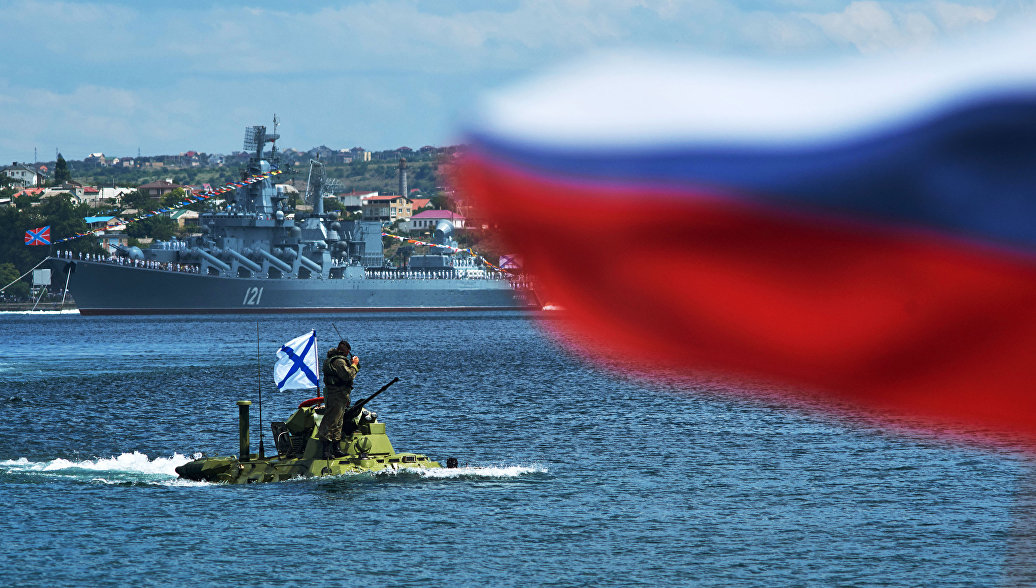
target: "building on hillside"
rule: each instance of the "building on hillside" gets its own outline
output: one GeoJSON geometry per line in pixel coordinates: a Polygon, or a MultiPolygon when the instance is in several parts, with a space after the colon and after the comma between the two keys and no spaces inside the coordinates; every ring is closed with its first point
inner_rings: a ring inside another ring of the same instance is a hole
{"type": "Polygon", "coordinates": [[[320,160],[326,162],[331,162],[335,151],[324,145],[313,148],[306,152],[306,155],[310,158],[320,160]]]}
{"type": "Polygon", "coordinates": [[[416,213],[427,208],[431,207],[430,198],[411,198],[413,212],[416,213]]]}
{"type": "Polygon", "coordinates": [[[108,204],[115,204],[121,201],[122,197],[128,193],[133,192],[133,188],[121,187],[102,187],[84,186],[81,202],[95,206],[102,206],[108,204]]]}
{"type": "Polygon", "coordinates": [[[372,196],[362,199],[362,215],[364,220],[376,220],[384,222],[393,222],[400,219],[407,220],[412,214],[412,205],[410,199],[399,195],[372,196]]]}
{"type": "Polygon", "coordinates": [[[170,219],[174,221],[181,229],[188,227],[199,227],[199,213],[192,210],[180,209],[174,211],[169,214],[170,219]]]}
{"type": "Polygon", "coordinates": [[[121,218],[114,216],[93,216],[89,217],[84,217],[84,221],[90,226],[91,230],[100,229],[106,231],[121,230],[125,228],[125,223],[121,218]]]}
{"type": "Polygon", "coordinates": [[[12,197],[16,199],[23,196],[41,196],[45,192],[44,188],[37,187],[35,188],[27,188],[17,192],[12,197]]]}
{"type": "Polygon", "coordinates": [[[139,186],[137,190],[155,200],[159,200],[167,194],[172,191],[179,188],[184,188],[180,184],[173,183],[171,179],[165,179],[152,182],[139,186]]]}
{"type": "Polygon", "coordinates": [[[66,193],[71,194],[75,203],[82,203],[85,192],[85,187],[81,183],[74,181],[69,181],[56,186],[46,188],[40,196],[41,199],[46,199],[57,195],[66,193]]]}
{"type": "Polygon", "coordinates": [[[98,199],[100,203],[108,202],[119,203],[125,195],[134,191],[134,188],[124,187],[100,187],[99,192],[98,199]]]}
{"type": "Polygon", "coordinates": [[[83,195],[81,198],[81,202],[86,204],[97,205],[100,199],[100,189],[93,186],[84,186],[83,191],[83,195]]]}
{"type": "Polygon", "coordinates": [[[355,191],[351,192],[335,194],[335,198],[346,211],[353,212],[361,211],[364,199],[376,197],[380,194],[376,191],[372,192],[368,191],[355,191]]]}
{"type": "Polygon", "coordinates": [[[114,245],[119,245],[126,246],[128,242],[128,238],[123,232],[126,227],[126,223],[120,217],[114,216],[91,216],[83,219],[92,230],[100,229],[101,232],[95,234],[101,247],[109,252],[113,252],[114,245]]]}
{"type": "Polygon", "coordinates": [[[411,216],[406,224],[403,228],[406,231],[433,231],[440,220],[445,220],[450,221],[456,229],[460,229],[464,228],[465,222],[465,217],[449,210],[424,210],[411,216]]]}
{"type": "Polygon", "coordinates": [[[106,158],[103,153],[90,153],[83,161],[86,166],[91,167],[101,167],[106,166],[108,162],[106,158]]]}
{"type": "Polygon", "coordinates": [[[26,188],[38,186],[43,183],[43,176],[31,167],[27,165],[15,162],[10,166],[0,169],[0,173],[12,179],[12,187],[26,188]]]}

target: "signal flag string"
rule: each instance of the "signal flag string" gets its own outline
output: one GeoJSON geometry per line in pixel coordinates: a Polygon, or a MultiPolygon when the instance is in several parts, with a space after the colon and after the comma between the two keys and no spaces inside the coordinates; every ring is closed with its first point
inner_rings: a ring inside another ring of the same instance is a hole
{"type": "MultiPolygon", "coordinates": [[[[126,225],[159,215],[178,210],[190,205],[264,180],[270,177],[283,173],[281,170],[274,170],[264,174],[254,175],[240,181],[227,183],[216,189],[192,195],[174,206],[151,211],[124,222],[126,225]]],[[[106,227],[91,230],[53,241],[54,244],[60,243],[98,234],[107,230],[106,227]]]]}

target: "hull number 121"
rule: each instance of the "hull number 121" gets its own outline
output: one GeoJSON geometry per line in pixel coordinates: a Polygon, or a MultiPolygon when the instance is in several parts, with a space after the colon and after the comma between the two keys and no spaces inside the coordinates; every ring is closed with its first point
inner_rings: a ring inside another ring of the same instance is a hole
{"type": "Polygon", "coordinates": [[[243,305],[259,305],[263,291],[263,287],[251,287],[246,289],[243,302],[243,305]]]}

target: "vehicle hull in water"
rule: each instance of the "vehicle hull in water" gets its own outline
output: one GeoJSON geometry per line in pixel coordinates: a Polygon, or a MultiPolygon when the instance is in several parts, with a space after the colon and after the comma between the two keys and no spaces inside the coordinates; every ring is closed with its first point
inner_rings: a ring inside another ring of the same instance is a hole
{"type": "Polygon", "coordinates": [[[338,448],[345,456],[328,459],[324,452],[324,443],[315,435],[321,419],[321,408],[301,407],[285,422],[272,424],[277,456],[265,457],[246,453],[248,432],[242,432],[242,456],[203,457],[177,467],[175,471],[183,479],[216,483],[239,484],[283,481],[291,479],[413,469],[442,468],[441,464],[420,454],[395,451],[385,431],[385,423],[361,421],[355,431],[345,436],[338,448]]]}

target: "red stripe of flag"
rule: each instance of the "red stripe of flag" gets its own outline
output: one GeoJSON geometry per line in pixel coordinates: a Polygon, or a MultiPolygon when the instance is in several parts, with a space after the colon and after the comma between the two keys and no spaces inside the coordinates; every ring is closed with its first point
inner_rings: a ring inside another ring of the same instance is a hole
{"type": "Polygon", "coordinates": [[[709,372],[774,381],[787,386],[782,396],[815,406],[819,390],[822,408],[838,411],[847,406],[856,414],[907,419],[914,425],[935,431],[949,425],[954,433],[981,428],[986,436],[1036,441],[1036,359],[1036,262],[1030,257],[987,248],[945,236],[785,211],[707,195],[556,181],[471,157],[461,164],[458,182],[499,225],[508,244],[523,255],[541,300],[564,307],[567,320],[555,322],[576,334],[579,349],[646,373],[662,366],[690,374],[709,372]]]}

